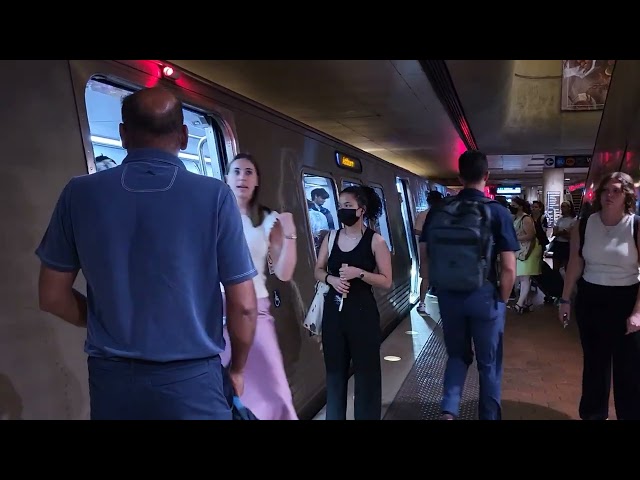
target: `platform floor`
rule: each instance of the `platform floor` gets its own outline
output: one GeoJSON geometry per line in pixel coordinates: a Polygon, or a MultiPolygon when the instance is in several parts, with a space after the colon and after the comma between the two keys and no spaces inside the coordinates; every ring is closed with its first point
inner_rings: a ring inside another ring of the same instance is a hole
{"type": "MultiPolygon", "coordinates": [[[[564,330],[557,319],[557,307],[542,304],[539,299],[534,311],[521,316],[508,309],[504,338],[503,419],[534,420],[559,420],[578,419],[578,407],[581,389],[582,357],[577,328],[573,322],[564,330]]],[[[440,324],[428,316],[418,314],[415,308],[383,343],[381,350],[383,389],[383,401],[382,418],[386,420],[426,420],[437,418],[446,356],[440,324]]],[[[478,393],[477,372],[474,363],[469,370],[461,407],[461,419],[477,419],[477,397],[478,393]]],[[[353,419],[353,376],[349,382],[350,399],[347,416],[353,419]]],[[[615,419],[612,394],[610,400],[610,419],[615,419]]],[[[315,418],[324,420],[324,408],[315,418]]]]}

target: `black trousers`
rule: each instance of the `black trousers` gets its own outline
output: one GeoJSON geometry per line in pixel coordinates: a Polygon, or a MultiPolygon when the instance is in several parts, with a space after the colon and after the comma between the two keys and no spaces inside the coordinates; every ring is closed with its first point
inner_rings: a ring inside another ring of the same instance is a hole
{"type": "Polygon", "coordinates": [[[355,385],[354,397],[354,420],[381,420],[381,376],[380,353],[381,338],[379,313],[373,295],[362,295],[358,298],[350,292],[349,303],[345,300],[342,312],[338,311],[339,298],[332,288],[326,297],[322,331],[323,352],[326,371],[327,393],[326,420],[346,420],[349,373],[351,361],[353,365],[355,385]]]}
{"type": "Polygon", "coordinates": [[[614,400],[617,418],[621,420],[640,420],[640,331],[626,336],[627,320],[635,305],[640,284],[624,287],[595,285],[581,279],[578,284],[578,290],[575,307],[576,319],[580,334],[584,359],[583,370],[582,393],[579,409],[580,417],[585,420],[595,420],[608,418],[609,395],[613,371],[614,400]]]}

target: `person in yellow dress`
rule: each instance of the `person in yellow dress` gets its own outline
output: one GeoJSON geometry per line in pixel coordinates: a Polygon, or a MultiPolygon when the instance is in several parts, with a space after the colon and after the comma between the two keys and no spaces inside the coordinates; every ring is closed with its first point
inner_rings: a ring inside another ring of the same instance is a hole
{"type": "Polygon", "coordinates": [[[518,197],[515,197],[511,200],[510,209],[514,217],[514,226],[521,248],[516,255],[516,275],[520,285],[520,291],[519,296],[516,302],[512,307],[517,313],[521,314],[530,311],[532,306],[531,289],[531,276],[541,275],[541,264],[540,260],[542,253],[542,248],[536,237],[535,225],[531,215],[531,206],[529,202],[518,197]]]}

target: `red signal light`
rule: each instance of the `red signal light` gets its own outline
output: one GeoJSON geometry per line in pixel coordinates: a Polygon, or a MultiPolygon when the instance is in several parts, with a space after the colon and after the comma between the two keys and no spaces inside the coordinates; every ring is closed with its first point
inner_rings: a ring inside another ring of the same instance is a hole
{"type": "Polygon", "coordinates": [[[168,78],[174,80],[178,79],[180,76],[178,71],[176,71],[173,67],[166,65],[168,66],[162,66],[162,75],[166,78],[168,78]]]}

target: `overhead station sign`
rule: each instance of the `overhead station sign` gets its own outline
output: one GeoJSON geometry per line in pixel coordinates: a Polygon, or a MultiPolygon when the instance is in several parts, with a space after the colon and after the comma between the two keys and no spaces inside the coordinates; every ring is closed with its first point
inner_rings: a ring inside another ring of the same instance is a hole
{"type": "Polygon", "coordinates": [[[496,195],[518,195],[522,193],[522,187],[518,185],[515,185],[511,186],[498,186],[496,189],[496,195]]]}
{"type": "Polygon", "coordinates": [[[591,156],[583,155],[576,155],[574,156],[555,156],[555,168],[589,168],[591,160],[591,156]]]}

